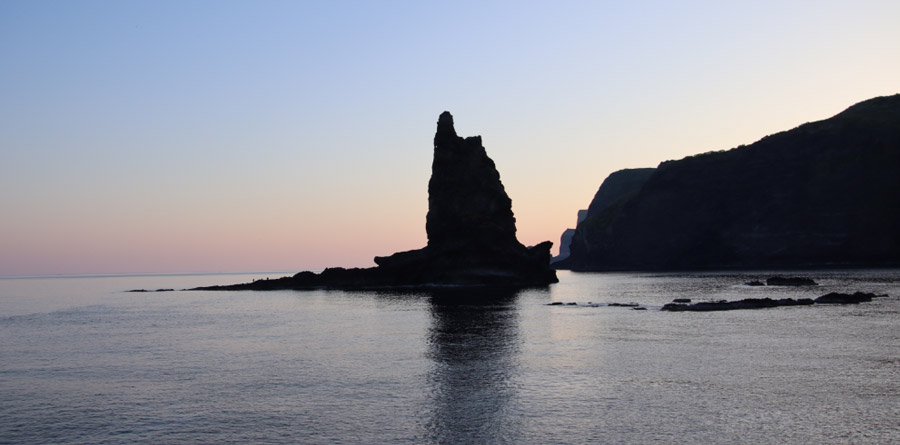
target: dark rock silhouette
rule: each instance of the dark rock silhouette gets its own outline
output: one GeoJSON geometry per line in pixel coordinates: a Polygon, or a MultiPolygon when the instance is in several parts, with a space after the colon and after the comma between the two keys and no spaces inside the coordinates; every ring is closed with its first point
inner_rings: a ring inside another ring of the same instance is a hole
{"type": "Polygon", "coordinates": [[[577,270],[585,257],[589,257],[592,251],[596,248],[595,244],[603,238],[610,224],[614,221],[621,211],[625,203],[635,196],[654,172],[655,168],[644,168],[640,169],[628,169],[617,171],[609,175],[602,183],[591,202],[584,218],[580,218],[576,228],[570,236],[566,257],[562,257],[553,263],[554,267],[560,269],[572,268],[577,270]]]}
{"type": "Polygon", "coordinates": [[[577,230],[572,228],[568,228],[560,235],[560,250],[559,254],[551,259],[551,264],[562,260],[566,258],[570,255],[569,247],[576,231],[577,230]]]}
{"type": "Polygon", "coordinates": [[[662,311],[683,312],[700,312],[771,308],[776,307],[821,304],[857,304],[870,301],[874,298],[884,298],[888,295],[879,295],[872,293],[856,292],[852,294],[832,293],[821,296],[815,299],[803,298],[795,300],[790,298],[776,300],[769,298],[751,298],[734,301],[727,301],[701,302],[693,304],[683,304],[677,299],[661,308],[662,311]]]}
{"type": "Polygon", "coordinates": [[[816,286],[817,284],[813,279],[802,277],[787,277],[773,276],[766,279],[766,285],[771,286],[816,286]]]}
{"type": "Polygon", "coordinates": [[[494,163],[487,155],[479,136],[464,138],[457,136],[454,127],[453,118],[448,111],[440,115],[434,140],[434,156],[428,189],[429,195],[429,208],[426,219],[426,229],[429,247],[441,249],[504,249],[517,244],[515,220],[511,207],[511,201],[505,191],[494,163]]]}
{"type": "Polygon", "coordinates": [[[812,299],[805,298],[796,300],[789,298],[776,300],[769,298],[749,298],[736,301],[699,302],[694,304],[672,303],[664,305],[661,309],[662,311],[683,312],[689,311],[694,312],[719,311],[747,309],[757,309],[787,306],[810,305],[814,303],[812,299]]]}
{"type": "Polygon", "coordinates": [[[579,225],[572,242],[570,257],[553,266],[575,270],[671,270],[741,268],[889,266],[900,264],[900,149],[900,94],[864,101],[831,118],[763,138],[752,145],[662,163],[630,199],[620,199],[619,204],[606,206],[599,219],[593,215],[579,225]]]}
{"type": "Polygon", "coordinates": [[[875,298],[883,298],[888,296],[886,295],[879,295],[872,293],[856,292],[852,294],[836,293],[830,293],[819,297],[814,300],[816,304],[858,304],[862,302],[868,302],[875,298]]]}
{"type": "MultiPolygon", "coordinates": [[[[576,229],[568,228],[562,234],[560,238],[560,245],[559,254],[551,259],[551,264],[562,260],[566,258],[570,255],[570,245],[576,232],[576,229]]],[[[578,211],[576,226],[586,219],[588,214],[588,209],[578,211]]]]}
{"type": "Polygon", "coordinates": [[[396,253],[385,257],[375,257],[375,268],[329,268],[320,273],[302,272],[290,277],[226,286],[202,287],[197,290],[223,289],[228,290],[251,289],[255,290],[332,288],[349,289],[446,286],[535,286],[558,282],[555,271],[549,268],[551,242],[547,241],[528,248],[517,241],[515,222],[510,199],[506,193],[494,163],[487,155],[479,136],[464,138],[457,136],[451,114],[445,111],[440,115],[434,140],[434,155],[429,186],[429,210],[426,218],[427,246],[421,249],[396,253]]]}

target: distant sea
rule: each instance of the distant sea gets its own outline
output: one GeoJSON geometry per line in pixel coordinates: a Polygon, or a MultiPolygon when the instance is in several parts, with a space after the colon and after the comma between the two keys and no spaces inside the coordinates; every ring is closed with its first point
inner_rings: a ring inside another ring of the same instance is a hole
{"type": "Polygon", "coordinates": [[[816,271],[649,274],[645,273],[560,273],[560,283],[545,288],[516,291],[406,293],[321,291],[126,293],[130,289],[183,288],[250,281],[278,274],[116,276],[0,279],[0,443],[574,443],[745,443],[749,444],[900,443],[900,270],[816,271]],[[703,313],[668,313],[658,309],[674,298],[735,300],[748,297],[799,298],[858,290],[891,296],[854,306],[813,306],[703,313]],[[750,287],[742,283],[777,274],[815,278],[819,286],[808,288],[750,287]],[[646,311],[605,305],[638,302],[646,311]],[[547,306],[554,300],[578,305],[547,306]]]}

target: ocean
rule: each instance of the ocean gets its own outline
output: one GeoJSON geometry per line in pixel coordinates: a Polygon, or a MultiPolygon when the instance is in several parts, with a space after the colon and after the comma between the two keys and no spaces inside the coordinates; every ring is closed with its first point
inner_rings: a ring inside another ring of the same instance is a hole
{"type": "Polygon", "coordinates": [[[187,291],[128,293],[128,289],[184,288],[251,281],[279,274],[170,275],[0,278],[0,443],[513,443],[520,444],[589,443],[900,443],[900,270],[814,270],[705,273],[559,273],[560,283],[544,288],[515,291],[350,292],[344,291],[187,291]],[[857,305],[835,306],[820,305],[703,313],[671,313],[658,310],[674,298],[705,300],[756,298],[813,298],[834,291],[863,291],[890,295],[857,305]],[[750,287],[742,283],[778,274],[814,278],[816,287],[750,287]],[[606,305],[635,302],[648,310],[606,305]]]}

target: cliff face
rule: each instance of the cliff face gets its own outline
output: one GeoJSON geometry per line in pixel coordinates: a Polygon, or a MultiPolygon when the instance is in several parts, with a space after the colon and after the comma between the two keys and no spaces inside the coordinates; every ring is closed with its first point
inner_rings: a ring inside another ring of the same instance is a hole
{"type": "Polygon", "coordinates": [[[576,232],[576,229],[568,228],[561,234],[560,239],[560,246],[559,255],[551,259],[551,264],[561,261],[569,257],[570,253],[569,247],[576,232]]]}
{"type": "Polygon", "coordinates": [[[625,203],[636,195],[654,172],[653,168],[627,169],[615,172],[605,179],[592,200],[584,218],[580,219],[576,229],[572,230],[568,244],[569,255],[553,263],[554,267],[563,269],[572,268],[572,264],[578,265],[587,257],[594,254],[595,243],[604,237],[611,223],[620,213],[625,203]]]}
{"type": "MultiPolygon", "coordinates": [[[[560,242],[559,255],[551,259],[551,264],[554,264],[567,258],[570,254],[570,245],[576,233],[576,229],[570,228],[563,232],[560,238],[560,242]]],[[[576,226],[584,221],[588,215],[588,209],[578,210],[577,217],[576,226]]]]}
{"type": "Polygon", "coordinates": [[[591,217],[579,226],[573,240],[569,259],[556,267],[578,270],[645,270],[862,265],[900,265],[900,94],[862,102],[827,120],[807,124],[728,151],[704,154],[662,163],[634,196],[615,206],[605,205],[603,224],[589,225],[591,217]]]}

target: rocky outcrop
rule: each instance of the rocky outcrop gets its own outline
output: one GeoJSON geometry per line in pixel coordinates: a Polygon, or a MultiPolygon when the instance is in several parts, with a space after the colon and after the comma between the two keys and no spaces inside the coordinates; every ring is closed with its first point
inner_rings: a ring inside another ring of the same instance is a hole
{"type": "Polygon", "coordinates": [[[456,135],[452,114],[445,112],[440,115],[434,140],[434,153],[431,176],[428,187],[429,207],[426,219],[426,229],[429,247],[441,249],[474,249],[478,250],[500,248],[517,245],[515,220],[511,207],[511,201],[505,191],[494,163],[487,155],[480,136],[463,138],[456,135]]]}
{"type": "Polygon", "coordinates": [[[803,125],[792,130],[765,137],[754,144],[720,152],[707,153],[661,164],[630,199],[620,200],[618,205],[607,205],[600,219],[590,217],[576,230],[569,258],[553,266],[578,270],[660,270],[856,266],[888,266],[900,264],[900,152],[900,94],[864,101],[829,119],[803,125]]]}
{"type": "Polygon", "coordinates": [[[812,299],[805,298],[801,299],[794,299],[788,298],[782,299],[760,298],[749,298],[736,301],[728,301],[700,302],[692,304],[686,304],[673,302],[665,305],[661,308],[662,311],[683,312],[696,312],[719,311],[749,309],[757,309],[787,306],[810,305],[814,303],[812,299]]]}
{"type": "Polygon", "coordinates": [[[198,288],[202,290],[221,289],[231,290],[248,289],[260,290],[333,288],[350,289],[449,286],[523,286],[544,285],[558,281],[554,270],[549,267],[551,242],[547,241],[528,248],[517,241],[515,221],[510,199],[506,193],[494,163],[487,155],[480,136],[463,138],[456,135],[452,114],[445,112],[440,115],[434,140],[434,156],[429,184],[429,209],[426,218],[427,246],[421,249],[396,253],[389,256],[375,258],[376,268],[329,268],[320,273],[301,272],[293,276],[236,285],[198,288]]]}
{"type": "Polygon", "coordinates": [[[872,301],[873,298],[883,298],[888,296],[886,295],[879,295],[872,293],[856,292],[852,294],[836,293],[833,292],[819,297],[814,300],[816,304],[858,304],[862,302],[867,302],[872,301]]]}
{"type": "Polygon", "coordinates": [[[817,284],[814,280],[809,278],[803,277],[787,277],[773,276],[766,279],[766,285],[771,286],[816,286],[817,284]]]}
{"type": "Polygon", "coordinates": [[[856,292],[852,294],[832,293],[821,296],[813,300],[808,298],[794,299],[749,298],[736,301],[727,301],[723,300],[690,304],[685,304],[677,299],[661,308],[662,311],[681,312],[699,312],[770,308],[786,306],[795,306],[819,304],[857,304],[870,301],[874,298],[886,298],[888,295],[879,295],[872,293],[856,292]]]}

